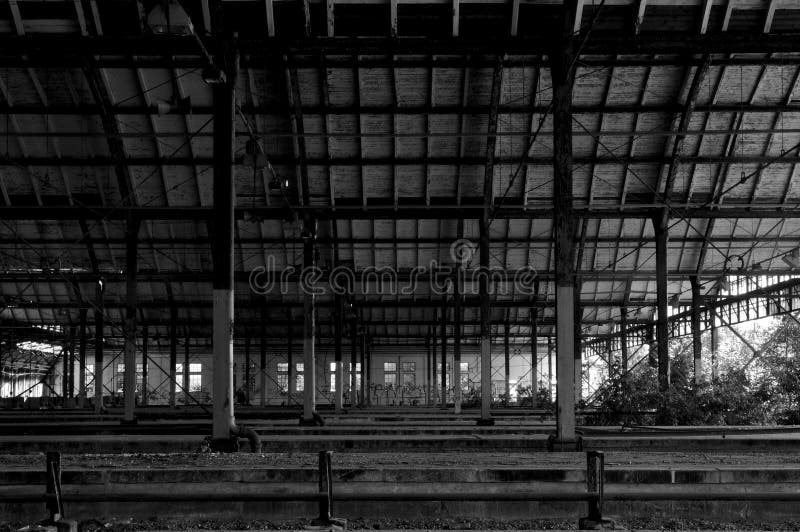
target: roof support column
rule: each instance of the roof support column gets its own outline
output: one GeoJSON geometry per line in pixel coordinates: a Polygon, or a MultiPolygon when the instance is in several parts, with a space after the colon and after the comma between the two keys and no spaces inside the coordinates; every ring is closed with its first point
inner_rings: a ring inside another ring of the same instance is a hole
{"type": "Polygon", "coordinates": [[[138,264],[137,257],[139,222],[131,218],[127,221],[126,277],[126,310],[124,348],[124,410],[122,424],[132,424],[136,422],[135,414],[136,398],[136,330],[137,282],[137,274],[138,264]]]}
{"type": "Polygon", "coordinates": [[[142,379],[141,392],[142,396],[141,403],[145,408],[148,404],[149,387],[148,364],[148,349],[149,333],[148,326],[144,324],[142,332],[142,379]]]}
{"type": "Polygon", "coordinates": [[[665,222],[666,216],[653,217],[653,223],[656,240],[656,277],[657,299],[657,316],[656,332],[658,363],[658,370],[659,388],[662,392],[669,390],[670,378],[668,311],[667,259],[668,230],[665,222]]]}
{"type": "Polygon", "coordinates": [[[64,398],[71,398],[74,396],[75,382],[75,357],[77,330],[76,325],[71,325],[69,331],[69,347],[68,358],[65,362],[65,377],[64,398]]]}
{"type": "Polygon", "coordinates": [[[176,371],[177,357],[177,309],[173,306],[170,310],[170,327],[169,331],[170,341],[169,374],[168,387],[169,385],[169,408],[176,408],[176,399],[177,377],[176,371]]]}
{"type": "MultiPolygon", "coordinates": [[[[303,341],[304,371],[303,416],[301,420],[301,424],[313,425],[316,406],[316,370],[315,347],[315,299],[312,286],[305,285],[303,290],[304,310],[304,330],[303,341]]],[[[303,264],[305,272],[311,271],[315,265],[315,254],[316,220],[306,219],[303,234],[303,264]]]]}
{"type": "Polygon", "coordinates": [[[531,406],[536,408],[536,403],[539,387],[539,382],[537,376],[539,371],[538,366],[538,308],[534,307],[530,309],[531,317],[531,398],[531,406]]]}
{"type": "MultiPolygon", "coordinates": [[[[430,329],[431,343],[431,379],[429,383],[432,397],[431,400],[431,405],[435,407],[439,400],[439,393],[437,385],[437,375],[436,366],[438,346],[436,332],[436,327],[434,324],[430,329]]],[[[434,308],[433,323],[435,324],[438,320],[438,313],[434,308]]]]}
{"type": "Polygon", "coordinates": [[[267,373],[267,346],[266,321],[262,308],[260,333],[259,354],[259,377],[260,399],[259,403],[261,407],[266,407],[267,373]]]}
{"type": "Polygon", "coordinates": [[[462,389],[461,391],[461,373],[460,369],[461,359],[461,343],[462,339],[461,312],[461,266],[456,263],[453,285],[453,326],[454,330],[453,363],[452,369],[453,377],[454,399],[454,414],[461,414],[462,389]]]}
{"type": "Polygon", "coordinates": [[[441,328],[440,332],[441,336],[441,380],[441,408],[446,410],[447,404],[447,294],[446,291],[443,295],[441,322],[441,328]]]}
{"type": "Polygon", "coordinates": [[[355,407],[358,403],[358,395],[357,391],[358,385],[358,355],[357,351],[358,333],[358,323],[354,316],[350,321],[351,325],[351,346],[350,369],[350,403],[351,407],[355,407]]]}
{"type": "Polygon", "coordinates": [[[621,363],[621,370],[622,376],[626,374],[629,368],[627,337],[627,307],[620,307],[620,341],[621,363]]]}
{"type": "Polygon", "coordinates": [[[103,307],[104,287],[102,281],[98,281],[96,289],[95,324],[95,351],[94,384],[95,386],[94,399],[95,412],[100,413],[103,409],[103,400],[104,346],[104,312],[103,307]]]}
{"type": "Polygon", "coordinates": [[[342,338],[344,330],[342,314],[344,310],[341,295],[335,295],[335,329],[334,333],[335,339],[334,347],[335,367],[335,371],[334,382],[335,386],[334,397],[334,404],[335,410],[338,414],[343,411],[344,389],[344,382],[342,352],[342,338]]]}
{"type": "Polygon", "coordinates": [[[297,380],[296,371],[296,367],[294,361],[293,345],[292,314],[290,309],[287,313],[288,317],[287,334],[287,356],[288,372],[287,399],[286,406],[293,406],[294,396],[296,389],[296,384],[297,380]]]}
{"type": "MultiPolygon", "coordinates": [[[[188,405],[190,401],[190,338],[187,330],[185,337],[184,350],[183,374],[182,376],[184,404],[188,405]]],[[[249,368],[249,337],[247,340],[247,363],[245,368],[249,368]]],[[[247,402],[249,405],[249,390],[247,387],[247,402]]],[[[249,374],[246,380],[249,386],[249,374]]]]}
{"type": "Polygon", "coordinates": [[[575,315],[574,235],[574,224],[572,202],[573,179],[572,170],[572,93],[575,75],[573,33],[579,2],[575,0],[566,0],[564,4],[564,24],[561,42],[557,42],[550,59],[553,90],[554,213],[556,282],[557,415],[554,448],[566,450],[575,447],[575,387],[581,385],[575,382],[575,362],[579,352],[575,343],[575,315]]]}
{"type": "Polygon", "coordinates": [[[362,382],[362,395],[365,399],[365,403],[367,406],[371,406],[372,399],[371,386],[371,376],[372,368],[367,334],[365,333],[362,337],[362,369],[363,373],[362,382]]]}
{"type": "Polygon", "coordinates": [[[79,311],[79,333],[80,337],[78,369],[79,369],[78,381],[79,383],[79,391],[78,396],[85,398],[87,394],[86,383],[86,359],[87,337],[87,308],[82,306],[79,311]]]}
{"type": "Polygon", "coordinates": [[[696,386],[704,380],[704,374],[702,356],[701,306],[703,304],[700,283],[697,276],[690,277],[692,299],[691,320],[692,342],[694,366],[694,382],[696,386]]]}
{"type": "Polygon", "coordinates": [[[480,353],[481,375],[481,413],[477,425],[493,425],[494,421],[490,415],[491,397],[491,338],[490,309],[488,291],[489,247],[488,220],[485,215],[480,224],[479,249],[481,274],[479,278],[480,316],[480,353]]]}
{"type": "Polygon", "coordinates": [[[580,297],[582,282],[579,276],[575,276],[575,283],[576,288],[573,293],[574,322],[573,323],[574,361],[574,385],[575,403],[580,402],[582,398],[583,386],[582,345],[582,325],[583,309],[580,303],[580,297]]]}
{"type": "Polygon", "coordinates": [[[504,379],[505,387],[504,391],[507,404],[510,399],[510,325],[507,313],[504,329],[504,379]]]}
{"type": "Polygon", "coordinates": [[[231,430],[235,425],[233,377],[234,287],[234,215],[235,194],[234,163],[236,84],[238,75],[238,55],[229,42],[219,58],[224,64],[227,81],[213,86],[214,120],[213,150],[214,154],[214,177],[213,190],[214,210],[212,252],[214,265],[213,288],[213,330],[212,334],[213,360],[213,425],[212,436],[220,448],[228,448],[227,442],[231,436],[231,430]]]}
{"type": "Polygon", "coordinates": [[[433,367],[431,345],[431,332],[429,327],[426,337],[426,400],[426,405],[431,406],[431,383],[433,380],[433,367]]]}

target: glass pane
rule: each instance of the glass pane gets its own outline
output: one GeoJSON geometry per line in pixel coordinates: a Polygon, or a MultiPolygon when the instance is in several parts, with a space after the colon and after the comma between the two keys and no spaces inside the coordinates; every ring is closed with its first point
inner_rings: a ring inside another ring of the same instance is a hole
{"type": "Polygon", "coordinates": [[[385,362],[384,365],[384,371],[388,372],[392,372],[396,371],[397,368],[397,364],[393,362],[385,362]]]}
{"type": "Polygon", "coordinates": [[[336,392],[336,375],[337,374],[333,373],[330,376],[330,391],[334,392],[335,390],[336,392]]]}
{"type": "Polygon", "coordinates": [[[415,383],[415,374],[413,373],[404,373],[402,374],[403,384],[406,385],[414,385],[415,383]]]}
{"type": "Polygon", "coordinates": [[[189,367],[190,371],[190,373],[201,373],[202,371],[202,364],[200,363],[190,363],[189,367]]]}
{"type": "Polygon", "coordinates": [[[201,391],[202,387],[202,375],[198,374],[191,374],[189,380],[189,392],[197,392],[201,391]]]}
{"type": "Polygon", "coordinates": [[[402,371],[407,372],[415,372],[416,370],[416,366],[415,362],[402,362],[402,371]]]}
{"type": "Polygon", "coordinates": [[[297,384],[296,389],[299,393],[300,392],[304,391],[304,377],[302,374],[298,374],[297,377],[297,384]]]}
{"type": "Polygon", "coordinates": [[[296,366],[296,371],[299,372],[303,372],[304,370],[304,363],[297,363],[296,366]]]}
{"type": "Polygon", "coordinates": [[[331,372],[335,372],[336,368],[336,362],[331,362],[330,365],[330,370],[331,372]]]}
{"type": "Polygon", "coordinates": [[[176,363],[175,368],[176,373],[181,374],[183,371],[183,363],[176,363]]]}
{"type": "Polygon", "coordinates": [[[124,372],[125,370],[125,364],[123,363],[118,363],[117,366],[117,372],[120,373],[124,372]]]}
{"type": "Polygon", "coordinates": [[[385,385],[396,385],[397,381],[397,377],[396,373],[385,373],[385,379],[384,381],[385,385]]]}
{"type": "Polygon", "coordinates": [[[467,373],[469,370],[469,363],[467,362],[461,362],[460,365],[460,370],[462,374],[465,373],[467,373]]]}
{"type": "Polygon", "coordinates": [[[288,363],[278,363],[277,366],[277,371],[283,373],[288,373],[289,367],[288,363]]]}

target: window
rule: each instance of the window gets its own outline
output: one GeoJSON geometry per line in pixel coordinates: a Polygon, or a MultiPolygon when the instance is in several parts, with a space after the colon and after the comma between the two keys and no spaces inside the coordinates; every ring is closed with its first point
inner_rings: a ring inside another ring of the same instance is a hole
{"type": "Polygon", "coordinates": [[[94,364],[86,364],[85,369],[85,378],[86,386],[85,393],[86,397],[94,397],[94,364]]]}
{"type": "Polygon", "coordinates": [[[202,363],[189,363],[189,377],[188,388],[184,378],[184,363],[176,363],[175,367],[176,374],[175,391],[176,393],[189,392],[198,392],[202,390],[202,363]]]}
{"type": "MultiPolygon", "coordinates": [[[[439,387],[441,385],[441,376],[442,366],[440,362],[436,364],[436,381],[439,387]]],[[[451,364],[448,362],[446,366],[446,387],[450,388],[451,374],[451,364]]]]}
{"type": "Polygon", "coordinates": [[[336,362],[330,362],[330,373],[329,378],[330,386],[329,388],[331,392],[336,392],[336,362]]]}
{"type": "Polygon", "coordinates": [[[401,362],[402,378],[402,385],[416,385],[416,362],[401,362]]]}
{"type": "Polygon", "coordinates": [[[288,373],[289,367],[289,363],[277,363],[277,384],[279,393],[287,393],[288,391],[289,377],[288,373]]]}
{"type": "Polygon", "coordinates": [[[124,390],[124,383],[125,363],[118,363],[117,366],[116,377],[115,382],[115,386],[114,391],[121,394],[124,390]]]}
{"type": "Polygon", "coordinates": [[[384,384],[387,386],[393,386],[397,384],[397,364],[393,362],[384,362],[384,384]]]}
{"type": "Polygon", "coordinates": [[[468,389],[469,383],[469,362],[460,362],[460,381],[462,390],[468,389]]]}
{"type": "Polygon", "coordinates": [[[296,379],[296,392],[304,392],[304,363],[296,363],[296,370],[297,374],[296,379]]]}

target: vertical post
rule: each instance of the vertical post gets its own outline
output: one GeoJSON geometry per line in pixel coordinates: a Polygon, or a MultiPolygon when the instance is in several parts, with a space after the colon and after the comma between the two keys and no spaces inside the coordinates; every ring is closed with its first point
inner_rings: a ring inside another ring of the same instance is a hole
{"type": "Polygon", "coordinates": [[[538,394],[539,386],[538,374],[539,370],[538,365],[538,307],[532,307],[530,311],[531,313],[531,391],[532,398],[531,407],[537,407],[536,402],[538,394]]]}
{"type": "Polygon", "coordinates": [[[668,233],[665,221],[666,215],[653,218],[653,223],[656,240],[656,271],[657,309],[658,315],[656,329],[657,350],[658,358],[658,372],[659,388],[662,392],[667,391],[670,385],[670,376],[668,315],[667,254],[667,247],[668,233]]]}
{"type": "Polygon", "coordinates": [[[144,324],[142,332],[142,364],[143,368],[142,375],[142,398],[141,403],[143,407],[148,405],[149,386],[148,365],[148,349],[149,333],[148,326],[144,324]]]}
{"type": "MultiPolygon", "coordinates": [[[[267,353],[266,322],[263,309],[262,308],[261,317],[260,337],[259,348],[259,367],[260,371],[259,375],[260,401],[260,405],[262,408],[266,406],[267,371],[266,364],[267,366],[266,357],[267,353]]],[[[290,385],[290,380],[287,384],[287,389],[290,385]]]]}
{"type": "Polygon", "coordinates": [[[461,265],[456,264],[453,285],[453,321],[454,335],[452,376],[454,392],[454,414],[461,414],[461,397],[462,393],[461,386],[461,372],[460,368],[461,360],[461,290],[460,286],[461,270],[461,265]]]}
{"type": "Polygon", "coordinates": [[[579,522],[579,528],[584,529],[595,529],[603,520],[602,512],[604,485],[604,453],[601,451],[587,451],[587,470],[586,474],[587,484],[587,492],[595,496],[588,500],[588,516],[579,522]]]}
{"type": "Polygon", "coordinates": [[[334,407],[336,412],[342,412],[343,408],[344,392],[343,365],[342,354],[342,337],[344,333],[343,320],[342,314],[344,310],[341,294],[334,297],[336,313],[335,311],[334,352],[335,376],[334,407]]]}
{"type": "Polygon", "coordinates": [[[710,312],[711,326],[711,371],[712,383],[717,380],[718,376],[717,351],[719,346],[719,337],[718,328],[716,324],[716,310],[712,307],[710,312]]]}
{"type": "Polygon", "coordinates": [[[354,317],[351,321],[351,356],[350,365],[351,369],[350,374],[350,401],[351,407],[355,407],[358,403],[358,395],[357,390],[358,384],[357,373],[358,362],[357,347],[357,322],[354,317]]]}
{"type": "Polygon", "coordinates": [[[97,282],[96,295],[95,320],[95,359],[94,380],[95,388],[94,401],[95,411],[99,413],[103,410],[103,397],[104,339],[104,303],[103,301],[104,287],[102,280],[97,282]]]}
{"type": "Polygon", "coordinates": [[[702,355],[701,309],[702,302],[701,287],[697,276],[690,277],[692,299],[691,320],[692,339],[694,368],[694,383],[696,385],[702,382],[704,378],[702,355]]]}
{"type": "Polygon", "coordinates": [[[489,253],[488,219],[485,212],[484,217],[479,224],[479,258],[481,273],[479,277],[480,321],[480,348],[481,384],[481,412],[478,425],[493,425],[494,421],[490,415],[491,399],[491,338],[490,309],[488,293],[489,253]]]}
{"type": "Polygon", "coordinates": [[[75,355],[76,347],[77,329],[75,325],[71,325],[69,332],[69,345],[68,360],[66,361],[65,374],[65,385],[64,396],[70,398],[74,397],[75,383],[75,355]]]}
{"type": "Polygon", "coordinates": [[[430,383],[432,394],[432,405],[436,406],[439,401],[438,375],[436,367],[438,357],[437,328],[436,323],[438,323],[438,309],[434,309],[433,324],[430,328],[431,340],[431,372],[432,377],[430,383]]]}
{"type": "MultiPolygon", "coordinates": [[[[313,417],[315,413],[316,399],[316,371],[315,348],[315,301],[312,287],[307,287],[304,291],[304,336],[303,340],[304,364],[304,394],[302,422],[308,424],[314,423],[313,417]]],[[[309,271],[315,266],[315,248],[316,222],[306,218],[304,230],[302,234],[304,250],[303,260],[304,270],[309,271]]]]}
{"type": "Polygon", "coordinates": [[[371,388],[372,362],[370,352],[369,340],[365,332],[362,338],[363,348],[362,352],[364,357],[362,366],[364,373],[362,379],[362,384],[365,386],[364,391],[367,406],[371,406],[372,399],[371,388]]]}
{"type": "Polygon", "coordinates": [[[575,315],[573,325],[574,365],[574,386],[575,400],[576,404],[580,402],[582,398],[583,388],[582,340],[582,327],[583,309],[580,303],[580,295],[582,291],[582,282],[580,276],[575,276],[575,289],[573,293],[574,309],[575,315]]]}
{"type": "Polygon", "coordinates": [[[287,328],[287,352],[288,374],[287,401],[287,406],[291,406],[293,403],[293,398],[296,391],[296,383],[297,379],[296,374],[296,369],[293,354],[293,336],[292,323],[293,323],[291,311],[290,309],[287,313],[288,317],[287,328]]]}
{"type": "Polygon", "coordinates": [[[443,295],[440,336],[442,365],[441,368],[441,408],[445,409],[447,406],[447,326],[447,293],[443,295]]]}
{"type": "Polygon", "coordinates": [[[574,335],[575,302],[574,241],[572,153],[572,95],[575,73],[575,65],[573,34],[579,0],[565,0],[562,38],[556,41],[550,60],[553,98],[554,210],[556,285],[557,413],[556,442],[571,442],[575,440],[575,361],[577,348],[574,335]]]}
{"type": "Polygon", "coordinates": [[[368,385],[369,376],[366,357],[366,334],[362,334],[360,340],[360,351],[361,373],[361,383],[360,390],[361,398],[360,405],[369,405],[369,383],[368,385]]]}
{"type": "Polygon", "coordinates": [[[213,90],[214,133],[213,137],[214,171],[213,193],[214,211],[212,251],[214,267],[213,282],[213,326],[212,337],[213,359],[213,407],[212,438],[220,442],[230,439],[231,427],[235,426],[233,379],[234,267],[234,213],[235,195],[234,164],[236,89],[238,74],[238,55],[231,42],[223,43],[223,52],[218,57],[217,65],[222,67],[226,74],[226,82],[215,84],[213,90]]]}
{"type": "Polygon", "coordinates": [[[136,374],[136,318],[137,296],[137,274],[138,264],[137,257],[139,222],[129,217],[127,222],[126,247],[126,309],[124,351],[124,385],[123,389],[124,403],[123,423],[135,423],[136,374]]]}
{"type": "Polygon", "coordinates": [[[623,376],[628,372],[629,360],[627,340],[627,307],[620,307],[620,335],[621,357],[621,368],[623,376]]]}
{"type": "Polygon", "coordinates": [[[426,349],[426,405],[431,406],[431,385],[433,374],[432,368],[431,335],[431,330],[429,326],[425,341],[426,349]]]}
{"type": "Polygon", "coordinates": [[[553,369],[553,353],[554,349],[552,336],[548,336],[547,341],[547,350],[548,374],[547,386],[548,400],[552,401],[553,395],[552,385],[553,369]]]}
{"type": "Polygon", "coordinates": [[[331,463],[332,451],[319,451],[319,492],[322,496],[319,501],[319,516],[317,522],[321,524],[330,523],[332,514],[332,465],[331,463]]]}
{"type": "Polygon", "coordinates": [[[606,343],[607,358],[608,366],[608,376],[609,380],[613,379],[613,371],[614,355],[612,341],[610,337],[606,343]]]}
{"type": "Polygon", "coordinates": [[[168,384],[169,388],[169,407],[174,409],[176,406],[176,399],[177,377],[176,371],[177,359],[177,326],[176,322],[177,318],[177,310],[173,305],[170,310],[170,347],[169,370],[169,380],[168,384]]]}
{"type": "Polygon", "coordinates": [[[184,351],[183,376],[183,384],[184,404],[188,406],[190,402],[189,397],[190,391],[190,338],[187,327],[185,338],[184,351]]]}
{"type": "Polygon", "coordinates": [[[79,357],[79,373],[78,377],[79,387],[79,396],[85,398],[87,393],[86,386],[86,363],[87,335],[87,307],[81,307],[79,311],[79,332],[80,336],[79,357]]]}
{"type": "Polygon", "coordinates": [[[504,331],[504,368],[505,374],[504,376],[506,401],[510,401],[510,325],[508,317],[508,312],[507,310],[504,331]]]}

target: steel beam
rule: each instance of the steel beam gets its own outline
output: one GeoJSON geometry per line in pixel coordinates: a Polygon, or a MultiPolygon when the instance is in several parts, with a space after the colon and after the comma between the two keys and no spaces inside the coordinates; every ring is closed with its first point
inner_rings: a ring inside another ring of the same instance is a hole
{"type": "Polygon", "coordinates": [[[657,299],[657,308],[658,316],[656,338],[657,344],[659,389],[663,392],[668,391],[670,384],[669,336],[668,315],[668,298],[667,271],[668,252],[667,250],[668,230],[665,218],[658,217],[653,219],[653,224],[656,237],[656,263],[657,273],[656,277],[657,299]]]}
{"type": "Polygon", "coordinates": [[[142,396],[141,403],[144,407],[148,406],[149,398],[149,364],[148,355],[149,333],[149,329],[147,325],[143,325],[142,330],[142,381],[141,390],[142,396]]]}
{"type": "Polygon", "coordinates": [[[446,291],[443,295],[441,305],[440,343],[441,351],[441,408],[446,410],[447,404],[447,294],[446,291]]]}
{"type": "Polygon", "coordinates": [[[701,312],[703,304],[703,298],[701,292],[701,286],[696,276],[690,278],[692,299],[691,318],[692,341],[694,368],[694,382],[696,385],[702,382],[704,378],[704,374],[702,356],[702,341],[701,318],[701,312]]]}
{"type": "Polygon", "coordinates": [[[104,410],[103,401],[104,388],[103,385],[104,361],[104,287],[102,282],[98,282],[96,286],[96,300],[94,309],[95,315],[95,347],[94,370],[94,402],[95,412],[100,413],[104,410]]]}
{"type": "MultiPolygon", "coordinates": [[[[344,310],[342,296],[336,295],[334,304],[335,308],[334,331],[334,353],[335,373],[334,408],[337,413],[342,413],[344,404],[344,377],[342,351],[342,347],[343,335],[345,334],[343,320],[343,314],[344,310]]],[[[327,374],[327,367],[325,371],[327,374]]]]}
{"type": "Polygon", "coordinates": [[[454,414],[461,414],[462,391],[461,386],[461,370],[460,366],[461,362],[462,324],[461,293],[461,265],[457,263],[453,283],[453,336],[454,340],[453,349],[453,364],[452,368],[454,395],[454,414]]]}
{"type": "MultiPolygon", "coordinates": [[[[303,296],[304,322],[303,347],[304,361],[304,386],[303,415],[301,423],[308,424],[313,424],[316,411],[316,371],[315,340],[316,334],[315,297],[310,287],[306,287],[303,296]]],[[[316,221],[306,219],[304,231],[303,264],[305,269],[314,268],[316,263],[315,252],[316,221]]]]}

